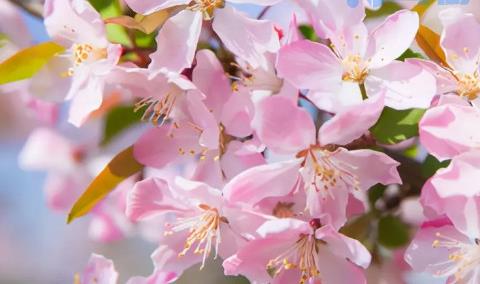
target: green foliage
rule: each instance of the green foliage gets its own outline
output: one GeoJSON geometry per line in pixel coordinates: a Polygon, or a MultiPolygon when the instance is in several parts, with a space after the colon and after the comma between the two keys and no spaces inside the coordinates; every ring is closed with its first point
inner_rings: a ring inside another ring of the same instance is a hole
{"type": "Polygon", "coordinates": [[[315,35],[315,31],[311,25],[299,25],[298,29],[305,39],[311,40],[314,41],[318,40],[318,38],[316,34],[315,35]]]}
{"type": "Polygon", "coordinates": [[[132,126],[140,122],[142,114],[139,112],[134,112],[134,108],[131,106],[120,106],[111,110],[106,116],[104,128],[104,134],[102,142],[102,145],[105,145],[112,141],[115,137],[132,126]]]}
{"type": "Polygon", "coordinates": [[[429,178],[435,174],[439,169],[447,167],[450,163],[450,160],[448,160],[441,162],[437,160],[434,156],[430,155],[428,155],[424,161],[421,167],[422,174],[425,178],[429,178]]]}
{"type": "MultiPolygon", "coordinates": [[[[101,15],[104,19],[119,16],[123,14],[121,6],[118,0],[88,0],[92,5],[101,15]]],[[[110,41],[115,43],[119,43],[132,48],[132,43],[124,27],[117,25],[106,25],[107,32],[107,36],[110,41]]]]}
{"type": "Polygon", "coordinates": [[[378,225],[378,242],[382,245],[387,248],[393,249],[402,247],[409,243],[409,229],[408,225],[404,223],[401,219],[395,216],[389,215],[380,219],[378,225]]]}
{"type": "Polygon", "coordinates": [[[385,107],[378,121],[370,130],[375,139],[379,142],[385,144],[396,144],[410,138],[418,135],[418,123],[426,111],[422,109],[397,110],[387,107],[385,107]]]}
{"type": "Polygon", "coordinates": [[[421,54],[410,49],[408,49],[396,60],[404,61],[409,58],[415,58],[424,59],[424,56],[421,54]]]}
{"type": "Polygon", "coordinates": [[[399,10],[403,9],[401,5],[395,2],[388,1],[385,1],[380,9],[376,10],[371,10],[367,9],[366,12],[366,17],[367,19],[372,18],[384,17],[389,15],[399,10]]]}
{"type": "Polygon", "coordinates": [[[0,63],[0,84],[4,84],[30,78],[38,72],[57,54],[65,50],[63,47],[53,42],[46,42],[22,50],[11,57],[0,63]]]}

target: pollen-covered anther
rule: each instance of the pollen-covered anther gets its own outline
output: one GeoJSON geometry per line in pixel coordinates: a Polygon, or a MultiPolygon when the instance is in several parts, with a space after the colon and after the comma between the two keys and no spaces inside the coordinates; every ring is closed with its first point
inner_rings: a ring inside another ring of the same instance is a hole
{"type": "Polygon", "coordinates": [[[345,81],[349,81],[361,84],[364,82],[369,73],[368,66],[368,62],[358,55],[350,55],[345,58],[342,61],[343,68],[344,70],[342,78],[345,81]]]}
{"type": "Polygon", "coordinates": [[[448,236],[446,236],[440,233],[436,233],[436,237],[439,238],[433,241],[432,246],[434,248],[441,248],[449,250],[448,259],[445,263],[446,264],[450,263],[452,265],[445,265],[446,268],[437,270],[434,274],[441,276],[454,272],[455,281],[460,281],[473,270],[477,268],[480,263],[480,247],[477,242],[471,243],[460,241],[448,236]]]}
{"type": "Polygon", "coordinates": [[[143,108],[146,107],[146,108],[142,117],[142,120],[147,121],[151,121],[154,125],[158,125],[160,119],[162,119],[162,123],[168,119],[169,119],[172,112],[174,108],[177,98],[178,94],[176,92],[172,92],[165,95],[160,99],[149,97],[143,99],[135,104],[134,112],[137,112],[143,108]]]}
{"type": "Polygon", "coordinates": [[[193,0],[189,6],[186,8],[193,11],[198,11],[202,12],[203,17],[206,21],[212,19],[215,9],[220,8],[224,8],[225,6],[225,0],[193,0]]]}
{"type": "Polygon", "coordinates": [[[221,242],[220,227],[221,223],[228,223],[228,220],[219,213],[218,209],[205,204],[201,204],[198,206],[202,213],[196,216],[180,219],[173,225],[168,224],[166,233],[170,235],[177,232],[188,230],[189,233],[184,245],[184,249],[177,255],[180,257],[184,256],[194,247],[193,254],[203,254],[203,259],[201,268],[203,268],[207,257],[209,256],[212,251],[213,246],[217,255],[219,245],[221,242]]]}
{"type": "Polygon", "coordinates": [[[478,72],[473,73],[475,74],[454,74],[457,79],[457,93],[459,96],[467,98],[469,100],[473,100],[477,98],[480,93],[480,77],[478,72]]]}
{"type": "Polygon", "coordinates": [[[302,273],[299,282],[301,284],[305,283],[310,279],[317,278],[320,274],[318,268],[318,250],[320,245],[325,244],[321,240],[317,240],[313,235],[301,235],[297,242],[283,253],[277,257],[269,261],[266,268],[272,277],[274,277],[284,270],[298,269],[302,273]]]}
{"type": "Polygon", "coordinates": [[[88,60],[96,61],[97,60],[103,59],[107,57],[107,50],[104,48],[96,48],[89,44],[74,44],[72,48],[73,56],[74,61],[75,65],[79,65],[87,61],[88,60]]]}

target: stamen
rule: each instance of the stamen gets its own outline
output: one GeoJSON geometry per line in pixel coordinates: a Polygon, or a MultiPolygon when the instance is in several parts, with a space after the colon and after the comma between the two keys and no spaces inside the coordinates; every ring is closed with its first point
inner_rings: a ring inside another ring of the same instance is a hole
{"type": "Polygon", "coordinates": [[[204,266],[207,258],[210,254],[212,250],[212,246],[215,245],[215,259],[217,256],[219,244],[221,243],[220,224],[223,223],[228,223],[228,220],[224,217],[220,215],[217,209],[201,203],[198,207],[204,212],[200,215],[188,218],[178,219],[175,225],[166,224],[169,230],[165,232],[166,235],[170,235],[174,233],[186,230],[189,230],[189,234],[186,240],[183,250],[179,253],[179,257],[185,256],[196,243],[195,249],[193,251],[194,254],[202,254],[203,256],[201,270],[204,266]]]}
{"type": "Polygon", "coordinates": [[[220,8],[224,8],[225,6],[225,0],[193,0],[191,4],[186,8],[193,11],[198,11],[202,12],[203,18],[206,20],[212,20],[215,9],[220,8]]]}
{"type": "Polygon", "coordinates": [[[161,125],[169,118],[174,107],[179,94],[178,92],[170,92],[165,95],[160,99],[149,97],[143,99],[135,104],[134,112],[138,112],[141,108],[147,107],[144,112],[142,119],[144,121],[151,121],[154,125],[158,125],[161,118],[162,120],[160,124],[161,125]]]}
{"type": "Polygon", "coordinates": [[[274,277],[284,270],[297,269],[301,270],[301,277],[299,281],[300,284],[304,284],[310,279],[318,277],[320,274],[318,270],[318,252],[320,244],[321,246],[325,242],[315,239],[314,235],[301,235],[297,242],[283,253],[277,257],[269,261],[266,268],[270,275],[274,277]]]}
{"type": "Polygon", "coordinates": [[[344,72],[342,78],[344,81],[348,81],[355,82],[360,84],[364,83],[365,80],[369,73],[368,66],[368,61],[364,61],[359,55],[350,55],[342,60],[342,64],[344,68],[344,72]]]}

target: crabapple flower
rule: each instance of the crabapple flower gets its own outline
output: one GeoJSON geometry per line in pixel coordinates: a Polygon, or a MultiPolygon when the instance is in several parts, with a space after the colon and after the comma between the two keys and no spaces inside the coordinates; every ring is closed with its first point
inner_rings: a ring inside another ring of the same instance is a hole
{"type": "Polygon", "coordinates": [[[480,145],[480,137],[477,128],[478,123],[480,123],[480,111],[477,107],[472,107],[469,103],[460,97],[455,95],[442,95],[439,99],[437,104],[426,112],[419,123],[419,134],[422,145],[433,155],[440,160],[446,160],[474,149],[479,149],[480,145]]]}
{"type": "Polygon", "coordinates": [[[444,218],[424,223],[416,235],[406,252],[405,259],[412,267],[416,271],[429,273],[435,277],[439,277],[446,278],[445,283],[460,283],[472,284],[480,282],[480,273],[479,269],[480,259],[480,240],[477,235],[472,235],[463,233],[457,230],[448,219],[444,218]]]}
{"type": "MultiPolygon", "coordinates": [[[[362,12],[360,16],[345,21],[356,19],[355,23],[351,26],[338,27],[326,29],[325,37],[332,43],[327,45],[306,40],[297,41],[281,48],[278,59],[277,68],[280,77],[284,78],[297,88],[310,90],[306,96],[320,108],[333,113],[340,111],[344,108],[360,102],[365,95],[372,96],[385,92],[385,105],[397,109],[420,108],[427,108],[435,94],[435,78],[422,68],[413,64],[395,60],[409,47],[415,37],[419,23],[418,15],[413,12],[403,10],[391,15],[381,24],[369,33],[362,20],[364,16],[363,7],[362,12]]],[[[334,11],[338,18],[343,18],[347,16],[334,11]]],[[[342,4],[346,1],[334,1],[342,4]]],[[[319,23],[328,26],[328,22],[319,23]]],[[[322,3],[327,1],[317,1],[322,3]]]]}
{"type": "Polygon", "coordinates": [[[441,37],[441,47],[445,53],[448,66],[440,66],[430,61],[413,59],[409,61],[423,67],[436,77],[437,81],[437,94],[455,94],[475,105],[479,103],[478,96],[480,93],[480,63],[479,59],[480,55],[480,24],[473,14],[466,14],[459,9],[451,8],[440,12],[439,16],[444,27],[441,37]]]}
{"type": "Polygon", "coordinates": [[[450,219],[458,230],[470,236],[475,235],[480,237],[480,220],[475,216],[478,216],[480,209],[479,189],[476,185],[479,173],[480,159],[480,152],[476,151],[472,151],[460,155],[452,159],[450,165],[446,168],[438,170],[436,174],[425,184],[421,194],[421,201],[424,207],[425,212],[430,218],[445,215],[450,219]]]}
{"type": "Polygon", "coordinates": [[[212,21],[212,27],[225,46],[237,56],[246,61],[254,68],[261,66],[266,68],[267,60],[264,54],[268,52],[276,52],[279,47],[279,40],[272,23],[268,21],[251,19],[242,13],[229,6],[226,6],[226,2],[239,3],[251,3],[261,5],[273,5],[280,0],[263,0],[259,1],[247,0],[235,0],[231,1],[219,0],[182,0],[178,1],[160,0],[155,1],[127,0],[126,3],[135,11],[141,14],[148,14],[176,6],[185,8],[167,21],[160,31],[157,37],[157,51],[151,55],[152,62],[149,68],[153,71],[169,70],[175,72],[179,72],[183,69],[189,67],[192,63],[202,27],[202,20],[212,21]]]}
{"type": "Polygon", "coordinates": [[[151,217],[163,216],[165,222],[164,235],[158,248],[152,256],[156,266],[164,270],[171,271],[181,274],[183,270],[197,263],[202,263],[203,268],[207,259],[215,250],[215,256],[220,255],[223,259],[233,254],[238,244],[244,242],[243,238],[236,232],[232,228],[236,222],[235,218],[240,218],[237,211],[230,210],[222,196],[221,190],[211,187],[204,183],[191,181],[178,177],[170,184],[161,179],[151,178],[138,182],[128,198],[126,214],[134,221],[145,220],[151,217]]]}
{"type": "Polygon", "coordinates": [[[44,7],[45,25],[49,34],[53,40],[64,46],[68,50],[63,54],[58,56],[46,67],[57,74],[56,88],[66,91],[59,95],[66,95],[65,100],[72,100],[69,115],[69,121],[76,126],[82,125],[90,113],[100,107],[102,103],[106,77],[118,63],[122,50],[121,45],[109,43],[106,36],[105,26],[98,12],[86,0],[47,0],[44,7]]]}
{"type": "Polygon", "coordinates": [[[358,241],[347,237],[339,233],[330,225],[321,226],[319,219],[313,219],[309,222],[286,218],[268,221],[261,226],[258,230],[260,237],[251,241],[238,250],[236,254],[226,259],[223,264],[226,275],[244,275],[253,283],[323,283],[327,284],[334,283],[367,283],[362,268],[367,268],[370,263],[371,257],[367,249],[358,241]]]}
{"type": "Polygon", "coordinates": [[[90,258],[86,267],[81,275],[77,275],[75,279],[74,284],[88,284],[92,283],[105,284],[116,284],[118,277],[118,273],[115,269],[112,261],[100,255],[92,254],[90,258]]]}
{"type": "MultiPolygon", "coordinates": [[[[280,96],[267,97],[258,104],[253,125],[261,141],[272,151],[279,154],[292,155],[298,171],[289,171],[289,175],[275,169],[281,165],[271,166],[272,175],[279,174],[278,178],[283,180],[290,179],[295,181],[300,178],[306,195],[306,208],[313,217],[322,218],[322,222],[332,224],[337,228],[342,226],[346,220],[346,208],[350,193],[359,198],[358,192],[365,191],[377,183],[389,184],[401,182],[396,168],[398,163],[383,153],[367,149],[350,151],[339,145],[344,145],[362,136],[377,120],[383,108],[383,94],[371,98],[358,105],[347,108],[322,125],[316,138],[314,123],[306,110],[299,107],[288,98],[280,96]]],[[[258,179],[255,170],[251,169],[249,173],[252,180],[258,179]]],[[[263,175],[269,174],[258,171],[263,175]]],[[[282,166],[289,166],[288,162],[282,166]]]]}
{"type": "Polygon", "coordinates": [[[253,104],[248,93],[242,92],[233,93],[228,80],[223,71],[222,67],[211,51],[199,51],[197,55],[197,64],[193,72],[193,82],[199,89],[186,92],[184,110],[181,116],[169,125],[163,125],[147,131],[136,143],[134,149],[135,156],[139,162],[151,167],[161,168],[175,161],[187,159],[198,159],[198,165],[192,179],[204,181],[213,186],[221,186],[232,177],[247,168],[264,163],[264,159],[258,146],[253,139],[248,139],[253,133],[250,123],[253,116],[253,104]]]}

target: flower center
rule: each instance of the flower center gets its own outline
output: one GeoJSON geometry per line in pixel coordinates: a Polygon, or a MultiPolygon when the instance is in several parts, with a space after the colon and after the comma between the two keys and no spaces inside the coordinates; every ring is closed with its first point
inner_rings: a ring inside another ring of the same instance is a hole
{"type": "Polygon", "coordinates": [[[193,217],[178,219],[176,223],[172,225],[168,224],[166,225],[168,229],[165,234],[168,235],[185,230],[189,230],[188,236],[185,242],[184,249],[179,253],[179,257],[185,256],[196,243],[194,251],[195,254],[203,254],[202,268],[204,267],[206,259],[210,254],[213,246],[215,247],[216,257],[218,252],[218,247],[221,242],[220,225],[222,223],[228,223],[227,219],[219,214],[218,210],[205,204],[200,204],[199,207],[203,212],[199,215],[193,217]]]}
{"type": "Polygon", "coordinates": [[[480,80],[479,75],[477,72],[474,74],[457,74],[455,75],[458,81],[457,82],[457,91],[458,95],[462,97],[466,97],[467,99],[472,100],[476,99],[477,97],[480,92],[480,80]]]}
{"type": "Polygon", "coordinates": [[[446,262],[441,264],[442,268],[435,272],[437,275],[442,276],[453,274],[455,278],[455,283],[461,282],[472,270],[477,269],[480,263],[480,239],[475,239],[475,244],[462,242],[450,237],[437,233],[436,235],[438,239],[434,240],[432,244],[433,248],[445,248],[451,251],[446,262]]]}
{"type": "Polygon", "coordinates": [[[189,9],[193,11],[201,11],[205,20],[211,20],[213,17],[214,10],[218,8],[224,8],[225,4],[225,0],[193,0],[190,5],[187,9],[189,9]]]}
{"type": "Polygon", "coordinates": [[[335,158],[335,150],[332,152],[326,149],[313,146],[312,147],[300,153],[297,156],[306,158],[303,163],[302,174],[307,190],[316,192],[322,194],[324,198],[334,198],[332,190],[338,186],[343,186],[357,190],[359,189],[359,178],[353,173],[354,167],[336,159],[335,158]]]}
{"type": "Polygon", "coordinates": [[[73,67],[69,68],[67,72],[61,74],[63,76],[69,77],[74,75],[75,68],[85,63],[88,63],[96,61],[107,58],[108,54],[106,48],[96,48],[89,44],[74,44],[71,49],[71,54],[74,65],[73,67]]]}
{"type": "Polygon", "coordinates": [[[315,239],[314,235],[307,235],[305,234],[300,236],[299,240],[291,247],[277,257],[269,261],[267,265],[267,271],[273,278],[284,270],[297,269],[301,271],[301,277],[299,281],[300,284],[306,283],[309,279],[318,277],[320,274],[318,270],[318,254],[319,246],[325,242],[315,239]]]}
{"type": "Polygon", "coordinates": [[[364,61],[359,55],[350,55],[343,59],[342,63],[344,71],[342,78],[345,81],[355,82],[360,84],[364,82],[369,72],[368,67],[368,62],[364,61]]]}

